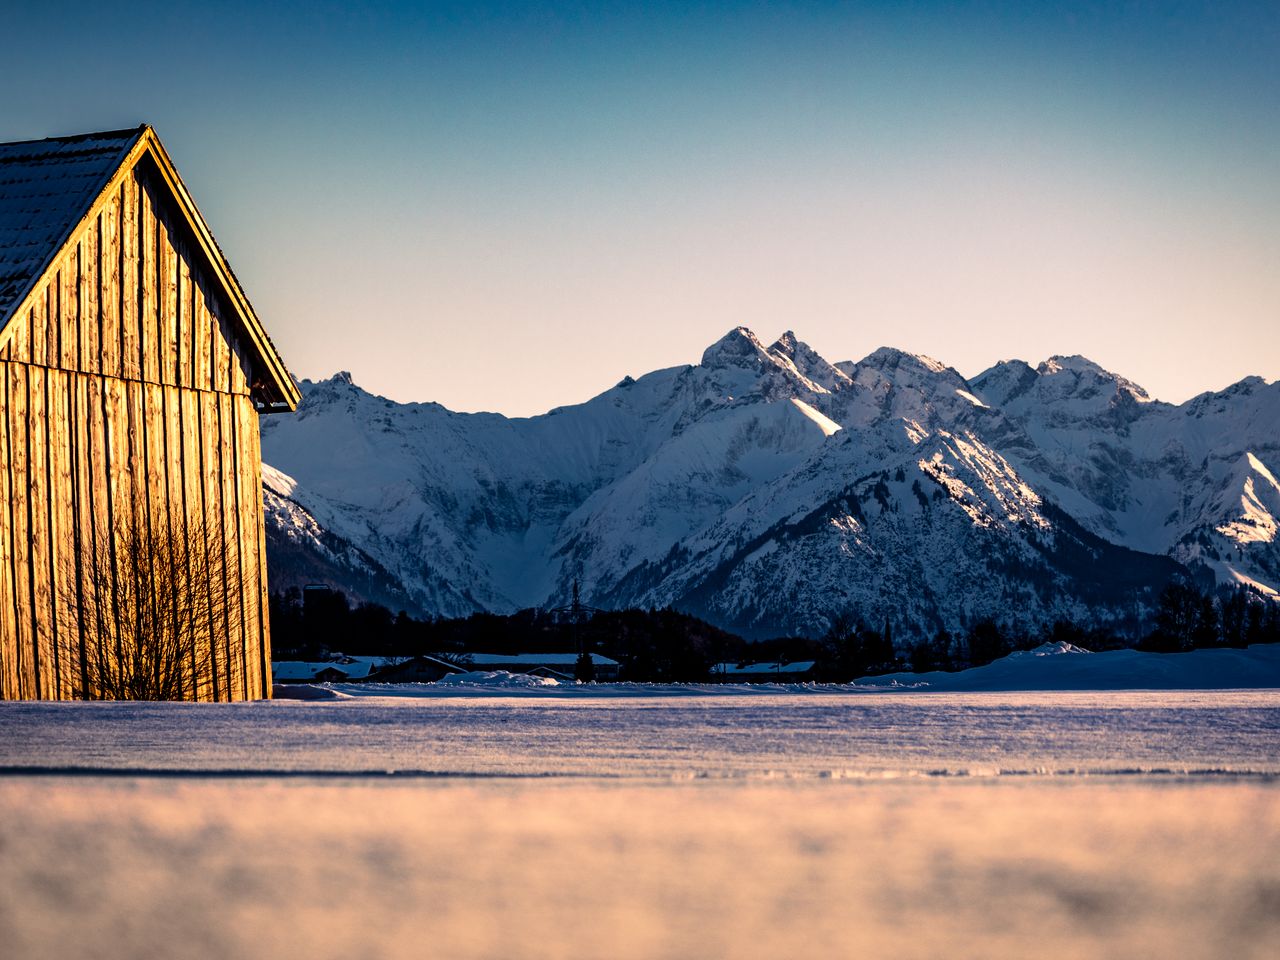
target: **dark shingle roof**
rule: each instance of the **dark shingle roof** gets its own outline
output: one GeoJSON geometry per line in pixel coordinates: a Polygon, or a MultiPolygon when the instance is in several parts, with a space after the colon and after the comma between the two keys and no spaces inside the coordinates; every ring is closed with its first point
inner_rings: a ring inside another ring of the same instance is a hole
{"type": "Polygon", "coordinates": [[[0,144],[0,326],[47,268],[48,264],[119,167],[145,128],[90,134],[80,136],[0,144]]]}

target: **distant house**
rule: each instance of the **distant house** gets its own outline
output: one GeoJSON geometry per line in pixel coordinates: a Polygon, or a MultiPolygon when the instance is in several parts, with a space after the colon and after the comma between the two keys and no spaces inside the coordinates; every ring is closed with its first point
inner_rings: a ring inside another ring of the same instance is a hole
{"type": "Polygon", "coordinates": [[[317,675],[321,670],[333,665],[301,661],[272,661],[271,666],[272,679],[274,683],[315,683],[317,675]]]}
{"type": "Polygon", "coordinates": [[[425,683],[434,682],[448,675],[467,672],[468,668],[459,666],[447,661],[426,655],[421,655],[385,665],[369,678],[373,682],[400,683],[425,683]]]}
{"type": "Polygon", "coordinates": [[[345,668],[337,665],[331,665],[323,667],[316,671],[312,678],[312,682],[319,683],[335,683],[344,682],[353,679],[345,668]]]}
{"type": "Polygon", "coordinates": [[[344,672],[346,681],[358,682],[371,678],[384,668],[387,661],[384,657],[334,655],[328,663],[344,672]]]}
{"type": "Polygon", "coordinates": [[[272,661],[271,666],[272,678],[274,683],[313,683],[360,682],[377,673],[384,665],[384,659],[379,657],[337,657],[326,661],[272,661]]]}
{"type": "Polygon", "coordinates": [[[270,651],[258,415],[296,409],[300,394],[154,130],[142,128],[0,145],[0,584],[0,697],[58,699],[97,696],[85,665],[109,644],[84,627],[91,612],[114,602],[89,572],[117,563],[113,543],[122,519],[192,541],[183,531],[201,530],[205,556],[217,555],[228,588],[219,600],[217,641],[192,662],[180,687],[191,700],[243,700],[270,696],[270,651]]]}
{"type": "Polygon", "coordinates": [[[423,655],[396,661],[381,657],[342,657],[325,661],[276,661],[271,664],[273,681],[277,683],[338,683],[379,682],[394,683],[433,682],[451,673],[463,673],[467,669],[437,658],[423,655]]]}
{"type": "Polygon", "coordinates": [[[712,678],[720,682],[748,683],[783,682],[803,682],[813,679],[816,661],[796,661],[788,663],[754,663],[750,664],[720,663],[714,665],[711,672],[712,678]]]}
{"type": "Polygon", "coordinates": [[[272,661],[271,666],[272,681],[276,684],[287,683],[314,683],[316,674],[321,667],[321,665],[302,661],[272,661]]]}
{"type": "MultiPolygon", "coordinates": [[[[508,655],[474,653],[470,655],[469,669],[477,671],[493,671],[504,670],[514,673],[533,673],[544,670],[540,675],[551,676],[557,679],[573,677],[578,654],[572,653],[531,653],[508,655]]],[[[620,669],[620,662],[593,652],[590,656],[593,663],[596,679],[601,681],[616,680],[620,669]]]]}
{"type": "Polygon", "coordinates": [[[378,663],[349,659],[345,661],[273,661],[271,665],[273,683],[317,683],[356,682],[366,678],[378,669],[378,663]]]}

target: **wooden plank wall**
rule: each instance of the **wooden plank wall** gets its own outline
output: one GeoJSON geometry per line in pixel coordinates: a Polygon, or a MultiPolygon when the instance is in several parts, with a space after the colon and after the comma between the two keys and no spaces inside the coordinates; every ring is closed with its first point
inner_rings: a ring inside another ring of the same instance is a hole
{"type": "Polygon", "coordinates": [[[82,230],[73,249],[52,267],[35,294],[35,304],[13,338],[0,352],[0,360],[164,385],[245,395],[251,391],[250,354],[230,323],[232,312],[219,301],[218,290],[193,252],[196,245],[180,233],[180,218],[164,209],[164,190],[157,187],[158,180],[135,170],[135,178],[126,178],[95,219],[82,230]]]}
{"type": "Polygon", "coordinates": [[[112,546],[95,536],[124,511],[141,512],[176,531],[202,523],[229,568],[243,576],[243,589],[226,612],[232,627],[215,652],[213,675],[198,678],[200,699],[250,699],[270,696],[270,662],[258,415],[250,393],[250,358],[233,331],[190,237],[182,236],[179,217],[168,213],[166,193],[144,169],[127,178],[44,279],[28,316],[15,318],[15,335],[0,353],[0,489],[0,698],[68,698],[74,665],[67,665],[66,617],[58,612],[59,598],[69,596],[68,576],[84,580],[68,557],[105,558],[112,546]]]}

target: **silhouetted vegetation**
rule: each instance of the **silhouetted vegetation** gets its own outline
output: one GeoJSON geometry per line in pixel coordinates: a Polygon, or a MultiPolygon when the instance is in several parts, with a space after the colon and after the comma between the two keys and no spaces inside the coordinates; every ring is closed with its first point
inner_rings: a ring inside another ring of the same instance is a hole
{"type": "Polygon", "coordinates": [[[592,657],[588,652],[582,651],[578,656],[575,662],[574,679],[579,682],[586,683],[594,682],[596,678],[594,664],[592,657]]]}
{"type": "MultiPolygon", "coordinates": [[[[336,652],[354,655],[406,657],[421,654],[482,652],[498,654],[572,652],[600,653],[620,662],[620,679],[661,682],[694,682],[707,680],[713,663],[746,657],[750,643],[687,614],[669,610],[600,611],[576,618],[564,611],[524,610],[507,616],[481,613],[458,619],[419,620],[371,603],[350,607],[341,592],[313,588],[303,591],[293,590],[271,597],[271,619],[274,659],[317,660],[336,652]]],[[[575,675],[587,670],[588,664],[575,664],[575,675]]]]}
{"type": "Polygon", "coordinates": [[[1138,645],[1139,649],[1160,652],[1176,652],[1219,647],[1243,648],[1252,644],[1280,642],[1280,604],[1263,600],[1247,589],[1220,589],[1214,594],[1206,594],[1187,584],[1172,584],[1162,592],[1157,608],[1154,628],[1138,645]]]}
{"type": "Polygon", "coordinates": [[[80,548],[64,553],[57,591],[60,664],[74,697],[85,699],[138,700],[226,699],[241,684],[245,668],[243,644],[231,644],[244,584],[240,567],[226,558],[219,537],[211,536],[198,521],[171,527],[166,520],[141,512],[118,515],[112,525],[102,521],[79,539],[80,548]]]}
{"type": "Polygon", "coordinates": [[[817,676],[824,681],[845,682],[856,677],[887,673],[906,669],[906,663],[896,653],[888,624],[883,631],[871,629],[850,615],[836,615],[822,641],[817,657],[817,676]]]}
{"type": "MultiPolygon", "coordinates": [[[[509,615],[478,613],[464,618],[420,620],[369,602],[352,607],[341,593],[323,588],[292,589],[271,598],[271,621],[275,659],[319,660],[333,653],[400,658],[426,653],[451,657],[476,652],[501,654],[563,652],[599,653],[620,662],[620,679],[647,682],[697,682],[709,679],[713,664],[815,661],[814,678],[827,682],[847,682],[858,677],[901,671],[953,671],[986,664],[1017,650],[1031,649],[1047,642],[1065,642],[1097,652],[1128,647],[1163,652],[1280,642],[1280,606],[1246,589],[1221,588],[1211,594],[1181,583],[1169,585],[1160,596],[1148,631],[1140,636],[1122,635],[1102,626],[1084,626],[1065,620],[1039,626],[985,618],[954,634],[943,628],[926,637],[902,637],[889,622],[874,630],[853,612],[835,616],[822,638],[789,637],[750,642],[692,616],[669,609],[604,611],[573,615],[561,610],[528,609],[509,615]]],[[[575,676],[586,681],[593,673],[588,657],[575,664],[575,676]]]]}

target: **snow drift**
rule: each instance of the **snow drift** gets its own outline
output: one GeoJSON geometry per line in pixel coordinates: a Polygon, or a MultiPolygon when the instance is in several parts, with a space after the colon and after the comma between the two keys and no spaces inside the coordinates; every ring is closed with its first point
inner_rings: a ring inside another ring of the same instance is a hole
{"type": "Polygon", "coordinates": [[[945,692],[1087,690],[1178,690],[1266,688],[1280,688],[1280,644],[1256,645],[1243,650],[1233,649],[1198,650],[1179,654],[1162,654],[1125,650],[1092,653],[1067,643],[1047,644],[1032,651],[1017,652],[981,667],[956,672],[902,673],[857,679],[856,686],[871,689],[909,689],[945,692]]]}

